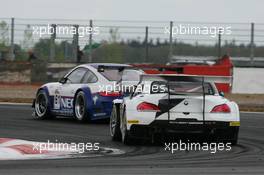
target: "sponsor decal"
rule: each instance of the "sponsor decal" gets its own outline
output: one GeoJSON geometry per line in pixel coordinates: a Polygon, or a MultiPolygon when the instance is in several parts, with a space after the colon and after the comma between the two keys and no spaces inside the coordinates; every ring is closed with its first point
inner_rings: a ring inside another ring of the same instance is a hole
{"type": "Polygon", "coordinates": [[[174,107],[181,103],[184,99],[184,98],[171,99],[163,98],[165,99],[160,99],[158,105],[158,107],[162,110],[159,112],[157,112],[155,118],[157,118],[161,115],[168,112],[174,107]]]}
{"type": "Polygon", "coordinates": [[[230,126],[240,126],[240,122],[238,121],[232,121],[234,122],[230,122],[229,125],[230,126]]]}
{"type": "Polygon", "coordinates": [[[139,122],[139,120],[128,120],[127,123],[130,124],[138,124],[139,122]]]}
{"type": "Polygon", "coordinates": [[[64,109],[72,109],[73,107],[73,98],[71,97],[62,97],[60,94],[59,90],[57,89],[55,90],[54,101],[54,108],[55,110],[64,109]]]}
{"type": "Polygon", "coordinates": [[[62,97],[61,100],[61,102],[62,108],[67,109],[72,109],[73,107],[73,98],[66,97],[62,97]]]}
{"type": "Polygon", "coordinates": [[[98,96],[96,95],[94,95],[93,100],[95,106],[97,104],[98,96]]]}

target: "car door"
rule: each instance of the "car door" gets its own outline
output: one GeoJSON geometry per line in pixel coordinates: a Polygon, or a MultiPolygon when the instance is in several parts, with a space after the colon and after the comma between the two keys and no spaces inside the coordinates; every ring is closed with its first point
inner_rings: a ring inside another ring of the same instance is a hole
{"type": "Polygon", "coordinates": [[[69,74],[65,77],[65,82],[61,83],[55,91],[54,100],[54,109],[58,111],[56,112],[62,115],[72,115],[73,113],[73,99],[77,89],[82,86],[82,80],[84,76],[87,71],[87,68],[81,67],[79,67],[75,69],[69,74]]]}
{"type": "Polygon", "coordinates": [[[96,118],[100,118],[106,115],[104,102],[105,98],[100,96],[99,93],[100,89],[100,85],[102,85],[102,82],[98,81],[98,78],[92,71],[88,70],[84,76],[82,80],[83,86],[85,86],[89,88],[91,92],[92,96],[92,100],[91,107],[93,111],[93,117],[96,118]]]}

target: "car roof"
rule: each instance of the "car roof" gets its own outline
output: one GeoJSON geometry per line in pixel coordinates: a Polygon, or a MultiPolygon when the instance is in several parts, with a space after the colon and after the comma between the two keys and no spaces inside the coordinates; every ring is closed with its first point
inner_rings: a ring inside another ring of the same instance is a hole
{"type": "Polygon", "coordinates": [[[130,67],[131,65],[126,64],[112,63],[90,63],[86,64],[79,65],[82,66],[88,67],[91,66],[95,68],[99,68],[97,67],[101,65],[103,66],[107,66],[116,67],[114,66],[119,67],[130,67]]]}

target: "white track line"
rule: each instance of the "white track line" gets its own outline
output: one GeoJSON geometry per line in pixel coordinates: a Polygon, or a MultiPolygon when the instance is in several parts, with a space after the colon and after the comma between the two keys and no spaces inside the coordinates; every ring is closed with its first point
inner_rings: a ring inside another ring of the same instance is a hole
{"type": "Polygon", "coordinates": [[[250,114],[263,114],[264,116],[264,112],[254,112],[246,111],[242,111],[239,113],[250,114]]]}
{"type": "Polygon", "coordinates": [[[30,105],[31,107],[32,103],[20,103],[6,102],[0,102],[0,105],[30,105]]]}

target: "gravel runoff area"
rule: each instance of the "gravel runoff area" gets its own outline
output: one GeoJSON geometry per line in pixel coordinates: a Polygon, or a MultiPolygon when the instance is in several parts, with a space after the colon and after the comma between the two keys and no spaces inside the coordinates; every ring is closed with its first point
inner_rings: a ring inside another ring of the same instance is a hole
{"type": "MultiPolygon", "coordinates": [[[[5,102],[26,103],[31,103],[34,97],[35,97],[36,91],[40,85],[32,84],[0,84],[0,102],[5,102]]],[[[237,102],[239,105],[241,111],[248,111],[263,112],[264,110],[264,94],[226,94],[226,98],[237,102]]]]}

